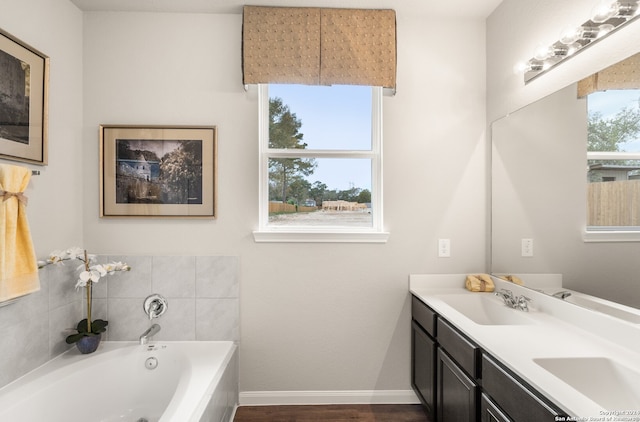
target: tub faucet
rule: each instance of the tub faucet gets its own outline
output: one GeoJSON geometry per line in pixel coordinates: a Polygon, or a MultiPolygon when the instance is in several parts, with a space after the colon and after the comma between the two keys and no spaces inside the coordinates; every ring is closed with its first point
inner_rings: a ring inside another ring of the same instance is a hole
{"type": "Polygon", "coordinates": [[[158,333],[161,329],[161,328],[158,324],[154,324],[146,330],[139,338],[140,345],[144,345],[148,343],[150,337],[151,337],[158,333]]]}

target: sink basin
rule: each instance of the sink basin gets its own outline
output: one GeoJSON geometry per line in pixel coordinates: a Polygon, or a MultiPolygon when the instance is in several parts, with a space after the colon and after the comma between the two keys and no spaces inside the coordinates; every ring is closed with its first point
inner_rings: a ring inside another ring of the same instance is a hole
{"type": "Polygon", "coordinates": [[[481,325],[514,325],[533,324],[534,320],[525,312],[520,310],[507,307],[500,298],[496,297],[493,293],[473,293],[475,294],[445,295],[440,297],[445,303],[475,323],[481,325]]]}
{"type": "Polygon", "coordinates": [[[586,357],[584,358],[546,358],[534,359],[534,362],[605,409],[610,410],[621,410],[640,409],[640,374],[607,358],[597,357],[586,357]]]}

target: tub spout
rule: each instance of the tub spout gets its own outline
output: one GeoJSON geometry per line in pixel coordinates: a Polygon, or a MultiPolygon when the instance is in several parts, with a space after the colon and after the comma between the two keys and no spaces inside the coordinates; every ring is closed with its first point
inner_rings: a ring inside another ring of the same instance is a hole
{"type": "Polygon", "coordinates": [[[139,337],[140,345],[144,345],[148,343],[150,337],[152,337],[156,334],[161,330],[161,327],[157,324],[153,324],[139,337]]]}

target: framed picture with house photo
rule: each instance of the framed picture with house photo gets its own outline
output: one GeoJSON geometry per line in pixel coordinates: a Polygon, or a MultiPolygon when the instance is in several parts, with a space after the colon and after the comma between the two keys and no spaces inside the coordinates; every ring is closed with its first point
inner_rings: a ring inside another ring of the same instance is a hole
{"type": "Polygon", "coordinates": [[[216,218],[217,130],[215,126],[150,126],[100,125],[100,217],[171,217],[194,218],[216,218]]]}
{"type": "Polygon", "coordinates": [[[0,158],[26,162],[41,165],[47,165],[47,125],[49,58],[37,50],[0,29],[0,158]]]}

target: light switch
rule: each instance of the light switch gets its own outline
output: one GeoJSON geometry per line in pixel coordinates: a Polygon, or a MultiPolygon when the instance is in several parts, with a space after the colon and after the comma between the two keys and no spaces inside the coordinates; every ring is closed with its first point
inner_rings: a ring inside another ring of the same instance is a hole
{"type": "Polygon", "coordinates": [[[532,257],[533,255],[533,239],[528,238],[524,239],[524,237],[521,242],[521,253],[522,257],[532,257]]]}
{"type": "Polygon", "coordinates": [[[441,257],[450,257],[451,250],[450,239],[439,239],[438,242],[438,256],[441,257]]]}

